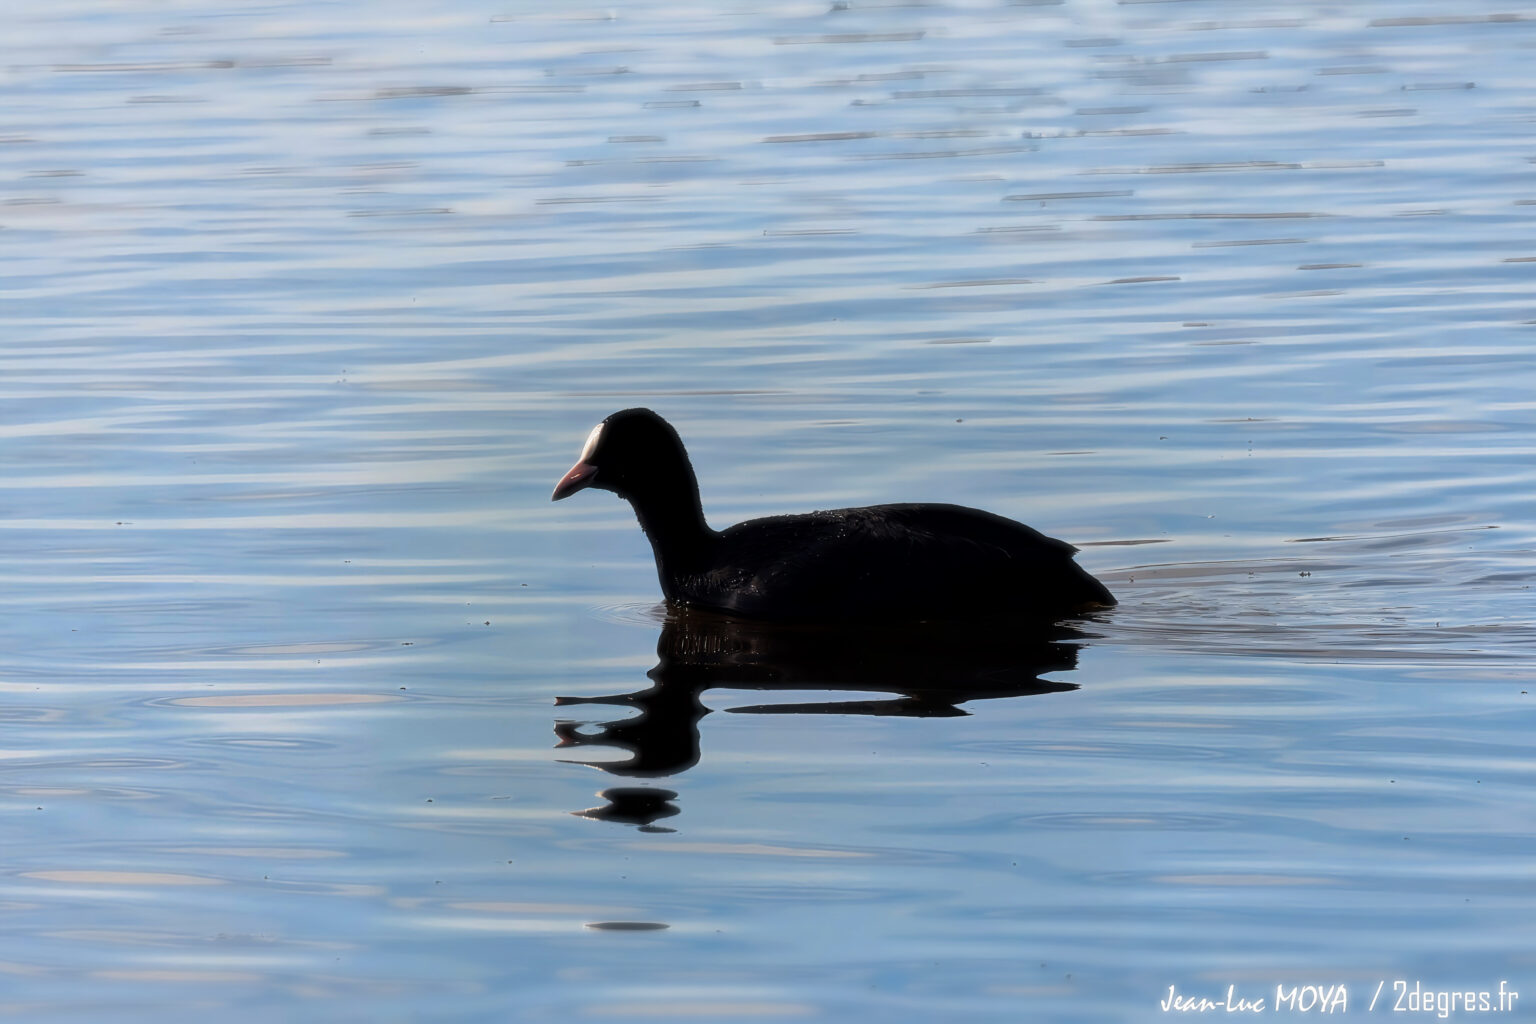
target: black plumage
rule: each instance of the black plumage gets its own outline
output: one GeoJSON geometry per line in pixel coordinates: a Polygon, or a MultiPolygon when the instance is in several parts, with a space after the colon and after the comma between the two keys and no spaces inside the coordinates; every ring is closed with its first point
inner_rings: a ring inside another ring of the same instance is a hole
{"type": "Polygon", "coordinates": [[[662,591],[676,609],[704,609],[748,618],[798,622],[961,620],[1002,617],[1049,621],[1116,603],[1108,590],[1073,561],[1074,547],[1024,525],[984,511],[950,504],[893,504],[760,518],[716,532],[704,520],[696,477],[681,440],[670,424],[648,409],[629,409],[611,415],[594,429],[577,463],[555,488],[554,501],[589,486],[611,490],[630,502],[653,548],[662,591]]]}

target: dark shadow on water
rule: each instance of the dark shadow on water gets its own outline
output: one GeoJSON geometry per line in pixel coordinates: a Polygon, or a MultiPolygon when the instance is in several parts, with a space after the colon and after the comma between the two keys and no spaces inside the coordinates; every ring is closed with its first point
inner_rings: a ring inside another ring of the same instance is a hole
{"type": "Polygon", "coordinates": [[[674,802],[678,794],[668,789],[641,787],[612,787],[596,794],[608,802],[604,805],[577,812],[578,816],[639,826],[642,831],[669,832],[674,830],[652,824],[657,821],[681,813],[674,802]]]}
{"type": "MultiPolygon", "coordinates": [[[[1075,669],[1084,633],[1067,626],[1020,627],[1018,623],[979,625],[929,624],[849,628],[789,626],[750,622],[712,615],[668,616],[658,640],[658,664],[647,673],[652,685],[631,693],[591,697],[560,697],[556,706],[605,705],[638,711],[617,720],[558,720],[555,727],[559,750],[593,746],[630,755],[622,760],[564,759],[628,778],[660,778],[688,770],[701,758],[700,722],[709,712],[701,697],[709,688],[793,692],[802,699],[806,691],[872,694],[868,699],[764,703],[729,709],[735,714],[839,714],[950,717],[969,714],[959,706],[972,701],[1065,692],[1077,689],[1075,684],[1042,680],[1041,674],[1075,669]]],[[[575,813],[654,829],[651,822],[679,813],[673,791],[640,787],[617,787],[599,793],[609,804],[575,813]]]]}

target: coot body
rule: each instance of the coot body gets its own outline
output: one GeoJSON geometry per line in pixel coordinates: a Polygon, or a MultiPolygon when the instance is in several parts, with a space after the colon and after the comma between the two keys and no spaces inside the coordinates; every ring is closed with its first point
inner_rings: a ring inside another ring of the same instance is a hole
{"type": "Polygon", "coordinates": [[[754,519],[717,532],[704,521],[696,477],[676,430],[649,409],[628,409],[609,416],[592,431],[578,461],[554,489],[553,501],[590,486],[610,490],[629,501],[652,545],[663,594],[674,608],[708,610],[747,618],[797,622],[965,620],[1000,617],[1050,621],[1116,603],[1108,590],[1073,561],[1075,548],[1024,525],[984,511],[948,504],[892,504],[754,519]]]}

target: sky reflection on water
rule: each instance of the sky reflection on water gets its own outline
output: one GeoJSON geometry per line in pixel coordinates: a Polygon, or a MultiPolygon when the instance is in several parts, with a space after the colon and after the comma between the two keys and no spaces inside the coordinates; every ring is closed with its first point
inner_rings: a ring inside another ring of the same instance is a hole
{"type": "Polygon", "coordinates": [[[118,5],[23,4],[4,40],[0,142],[0,538],[8,557],[0,620],[0,802],[9,818],[0,955],[7,1011],[23,1019],[614,1020],[648,1016],[1002,1021],[1143,1019],[1166,993],[1345,982],[1356,1014],[1383,977],[1448,987],[1533,989],[1529,729],[1536,434],[1531,413],[1531,19],[1487,4],[1095,3],[732,8],[623,2],[580,13],[510,3],[118,5]],[[690,649],[659,616],[651,556],[626,506],[603,496],[551,507],[549,489],[594,421],[639,403],[676,422],[695,458],[711,523],[835,505],[938,499],[985,507],[1074,542],[1123,603],[1045,653],[826,649],[704,629],[690,649]]]}

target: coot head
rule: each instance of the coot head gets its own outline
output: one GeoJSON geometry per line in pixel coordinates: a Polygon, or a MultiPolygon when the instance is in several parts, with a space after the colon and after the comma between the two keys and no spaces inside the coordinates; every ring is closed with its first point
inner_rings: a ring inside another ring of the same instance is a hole
{"type": "Polygon", "coordinates": [[[589,487],[610,490],[629,500],[658,490],[681,488],[685,496],[690,484],[695,495],[697,489],[684,447],[675,429],[650,409],[635,408],[613,413],[593,428],[576,463],[556,485],[551,498],[556,501],[589,487]]]}

